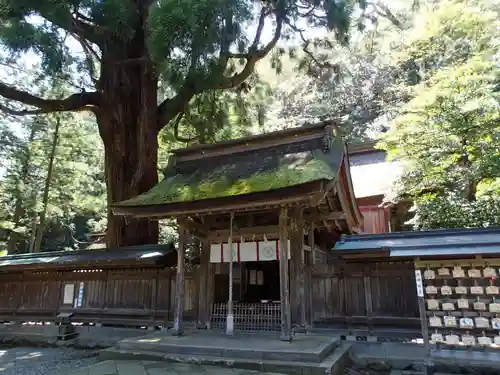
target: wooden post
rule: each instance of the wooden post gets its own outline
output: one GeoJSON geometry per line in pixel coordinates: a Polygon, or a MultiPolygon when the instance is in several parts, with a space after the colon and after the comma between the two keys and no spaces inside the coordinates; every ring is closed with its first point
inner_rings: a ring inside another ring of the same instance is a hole
{"type": "Polygon", "coordinates": [[[315,243],[314,242],[314,223],[311,223],[311,224],[308,237],[308,244],[311,250],[312,264],[315,265],[316,263],[315,243]]]}
{"type": "Polygon", "coordinates": [[[234,254],[232,245],[233,229],[233,224],[234,214],[235,213],[231,212],[230,217],[230,223],[228,244],[230,256],[229,254],[229,286],[228,307],[228,311],[226,319],[226,334],[230,335],[234,335],[234,326],[233,303],[233,262],[234,254]]]}
{"type": "Polygon", "coordinates": [[[305,299],[305,265],[304,242],[304,231],[303,210],[300,208],[293,210],[290,224],[291,254],[290,281],[291,288],[292,321],[297,324],[300,331],[305,331],[305,326],[306,320],[305,316],[306,312],[305,299]]]}
{"type": "Polygon", "coordinates": [[[198,301],[199,305],[198,312],[198,320],[197,329],[207,329],[208,316],[207,295],[208,279],[209,275],[208,275],[210,259],[210,244],[208,240],[204,239],[201,244],[201,248],[199,274],[199,296],[198,301]]]}
{"type": "Polygon", "coordinates": [[[290,305],[289,286],[288,257],[288,208],[283,206],[280,210],[279,219],[279,243],[280,247],[279,252],[280,290],[281,314],[281,333],[280,340],[285,341],[292,341],[290,305]]]}
{"type": "MultiPolygon", "coordinates": [[[[207,269],[207,284],[206,288],[207,292],[207,329],[211,329],[211,318],[213,306],[214,298],[214,284],[215,272],[215,268],[214,264],[209,262],[207,269]]],[[[209,241],[208,246],[210,246],[210,242],[209,241]]]]}
{"type": "Polygon", "coordinates": [[[311,223],[308,238],[308,244],[311,250],[311,261],[309,265],[308,276],[308,304],[308,321],[306,324],[306,329],[312,326],[314,317],[313,306],[312,273],[312,268],[315,263],[315,253],[314,249],[315,245],[314,238],[314,223],[311,223]]]}
{"type": "Polygon", "coordinates": [[[305,280],[305,274],[306,270],[305,263],[304,240],[304,225],[303,212],[301,209],[300,211],[298,223],[298,238],[300,250],[299,254],[300,254],[299,258],[298,277],[297,284],[298,282],[299,308],[299,319],[300,325],[304,330],[307,328],[306,309],[306,296],[305,289],[306,285],[305,280]]]}
{"type": "Polygon", "coordinates": [[[184,306],[184,290],[185,260],[185,250],[187,235],[185,226],[180,222],[179,235],[179,240],[177,252],[177,265],[176,274],[175,297],[175,302],[174,325],[172,329],[172,335],[177,336],[181,336],[183,332],[182,329],[182,322],[184,306]]]}

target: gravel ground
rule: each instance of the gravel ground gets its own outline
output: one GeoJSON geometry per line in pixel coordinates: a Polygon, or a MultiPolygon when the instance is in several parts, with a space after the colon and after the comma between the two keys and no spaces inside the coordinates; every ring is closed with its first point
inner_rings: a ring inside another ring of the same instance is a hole
{"type": "Polygon", "coordinates": [[[68,373],[75,370],[98,362],[98,351],[92,350],[80,350],[69,348],[46,348],[28,347],[4,348],[0,347],[0,375],[56,375],[68,373]]]}

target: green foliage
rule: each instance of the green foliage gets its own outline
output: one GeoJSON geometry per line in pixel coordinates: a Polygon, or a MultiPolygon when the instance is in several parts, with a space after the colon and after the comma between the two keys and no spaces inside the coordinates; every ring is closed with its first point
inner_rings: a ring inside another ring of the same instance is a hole
{"type": "Polygon", "coordinates": [[[490,13],[462,3],[445,3],[442,8],[428,14],[428,23],[433,28],[423,31],[423,36],[412,40],[406,51],[432,68],[431,72],[420,85],[412,88],[413,99],[401,109],[401,113],[394,121],[389,132],[384,136],[382,146],[388,150],[390,157],[406,162],[406,171],[399,182],[397,199],[411,198],[414,202],[415,216],[411,223],[417,228],[467,227],[496,225],[500,224],[499,192],[498,185],[500,174],[500,95],[499,91],[500,69],[494,57],[498,52],[499,45],[494,45],[499,39],[498,21],[492,19],[490,13]],[[465,43],[471,47],[466,54],[456,54],[455,42],[465,43]],[[439,50],[447,58],[438,63],[434,62],[439,50]],[[443,41],[451,48],[445,52],[443,41]]]}
{"type": "Polygon", "coordinates": [[[408,40],[404,49],[398,58],[405,62],[415,64],[422,78],[431,77],[434,71],[443,67],[464,63],[473,56],[490,49],[495,41],[493,36],[498,33],[498,16],[485,3],[479,3],[456,1],[446,1],[439,2],[437,9],[431,9],[424,11],[419,15],[419,19],[424,21],[417,22],[415,27],[404,37],[408,40]]]}
{"type": "Polygon", "coordinates": [[[385,116],[390,106],[399,99],[386,89],[395,79],[395,68],[388,65],[378,62],[373,54],[352,49],[337,48],[335,55],[328,60],[331,67],[324,67],[319,75],[309,75],[299,72],[275,88],[266,116],[265,127],[277,129],[287,127],[293,127],[303,123],[309,123],[326,120],[336,120],[341,134],[350,141],[357,141],[364,140],[383,130],[386,124],[385,116]]]}
{"type": "MultiPolygon", "coordinates": [[[[106,202],[102,160],[102,148],[93,119],[83,115],[61,115],[61,125],[59,129],[53,169],[48,192],[46,223],[41,249],[52,250],[79,247],[79,241],[86,241],[91,224],[90,220],[98,221],[105,216],[106,202]]],[[[39,115],[21,122],[3,121],[0,125],[1,132],[0,143],[7,145],[4,150],[7,163],[3,172],[0,176],[0,226],[3,230],[0,237],[11,252],[27,252],[33,239],[34,226],[43,209],[42,198],[47,176],[50,149],[53,141],[55,124],[54,115],[39,115]],[[16,131],[11,130],[15,125],[16,131]]]]}
{"type": "MultiPolygon", "coordinates": [[[[140,38],[147,42],[147,53],[156,64],[163,82],[175,91],[180,88],[189,72],[194,73],[189,77],[195,82],[213,84],[228,67],[226,58],[220,55],[230,51],[242,53],[248,51],[254,39],[247,27],[257,24],[259,15],[257,10],[264,5],[270,12],[278,12],[287,25],[295,25],[301,18],[312,25],[333,29],[340,40],[345,43],[349,37],[351,15],[358,6],[358,2],[354,0],[339,2],[327,0],[304,4],[291,0],[283,0],[260,3],[250,0],[188,0],[184,1],[168,0],[146,2],[147,12],[132,2],[113,0],[93,1],[55,0],[3,0],[0,7],[0,17],[3,21],[0,30],[0,41],[13,55],[33,50],[42,55],[42,65],[47,73],[67,73],[70,66],[86,60],[86,56],[70,51],[65,44],[69,37],[81,42],[84,52],[94,45],[104,53],[114,55],[118,60],[142,56],[143,50],[126,51],[126,46],[140,38]],[[304,7],[309,8],[307,13],[304,7]]],[[[290,27],[285,27],[282,35],[290,35],[295,31],[290,27]]]]}

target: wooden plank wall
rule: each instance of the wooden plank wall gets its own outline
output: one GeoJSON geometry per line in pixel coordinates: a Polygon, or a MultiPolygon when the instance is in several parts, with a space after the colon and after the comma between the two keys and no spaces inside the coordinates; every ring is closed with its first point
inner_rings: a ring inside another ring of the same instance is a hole
{"type": "MultiPolygon", "coordinates": [[[[58,271],[24,272],[0,274],[0,319],[4,321],[27,320],[53,320],[60,311],[74,312],[75,320],[91,323],[126,325],[162,325],[171,320],[173,316],[174,300],[172,293],[175,289],[175,272],[169,269],[145,268],[129,268],[125,269],[58,271]],[[84,286],[82,306],[76,308],[71,304],[62,304],[65,285],[73,284],[76,298],[82,282],[84,286]]],[[[195,321],[197,317],[198,285],[198,273],[196,269],[185,272],[185,319],[195,321]]]]}
{"type": "Polygon", "coordinates": [[[389,232],[389,215],[387,209],[380,207],[376,205],[372,205],[368,206],[361,206],[359,207],[363,217],[362,233],[371,234],[385,233],[389,232]]]}
{"type": "MultiPolygon", "coordinates": [[[[0,274],[0,320],[5,321],[53,320],[60,311],[72,311],[75,315],[75,320],[83,322],[133,326],[144,325],[165,325],[173,319],[175,280],[175,270],[158,268],[129,268],[123,269],[24,272],[0,274]],[[84,294],[81,308],[63,304],[64,285],[73,284],[77,297],[80,283],[84,283],[84,294]]],[[[373,262],[363,261],[362,263],[325,264],[307,265],[306,272],[311,274],[311,295],[307,300],[313,320],[329,327],[349,327],[353,325],[410,327],[419,325],[418,312],[413,266],[412,262],[373,262]]],[[[198,315],[199,272],[197,268],[186,271],[184,320],[195,322],[198,315]]]]}
{"type": "Polygon", "coordinates": [[[312,306],[313,320],[331,326],[389,326],[406,328],[419,326],[419,317],[414,275],[413,262],[370,262],[352,263],[313,265],[312,270],[312,306]]]}

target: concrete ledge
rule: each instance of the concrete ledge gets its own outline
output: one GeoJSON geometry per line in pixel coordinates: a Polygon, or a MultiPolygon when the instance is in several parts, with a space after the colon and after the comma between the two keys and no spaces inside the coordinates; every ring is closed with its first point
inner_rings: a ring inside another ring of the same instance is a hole
{"type": "Polygon", "coordinates": [[[224,367],[275,373],[284,373],[292,375],[343,375],[345,363],[348,361],[348,353],[351,346],[347,344],[343,344],[327,357],[320,363],[302,362],[282,360],[263,360],[247,358],[224,358],[211,356],[163,354],[157,353],[122,350],[111,348],[100,351],[100,359],[105,360],[130,360],[153,361],[163,361],[175,363],[189,363],[194,364],[220,366],[224,367]]]}
{"type": "Polygon", "coordinates": [[[119,350],[134,352],[152,352],[167,355],[200,356],[217,357],[227,360],[236,359],[250,359],[254,360],[320,363],[340,344],[341,339],[317,336],[299,336],[291,343],[280,342],[275,336],[249,335],[239,335],[231,337],[216,333],[187,332],[183,337],[173,337],[163,334],[155,334],[144,337],[133,338],[120,341],[115,347],[119,350]]]}

